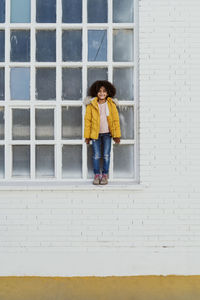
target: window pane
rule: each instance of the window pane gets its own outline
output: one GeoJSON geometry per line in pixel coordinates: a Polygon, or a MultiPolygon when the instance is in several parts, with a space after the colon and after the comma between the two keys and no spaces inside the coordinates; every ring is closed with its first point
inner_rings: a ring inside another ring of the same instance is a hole
{"type": "Polygon", "coordinates": [[[18,176],[29,177],[30,175],[30,146],[26,145],[14,145],[13,147],[12,145],[13,153],[13,169],[12,176],[18,176]]]}
{"type": "Polygon", "coordinates": [[[107,80],[108,78],[108,69],[106,68],[88,68],[87,76],[87,80],[88,84],[87,87],[89,88],[92,84],[94,82],[97,80],[107,80]]]}
{"type": "Polygon", "coordinates": [[[82,137],[82,108],[80,107],[74,107],[70,106],[72,107],[62,107],[62,138],[65,139],[81,139],[82,137]]]}
{"type": "Polygon", "coordinates": [[[56,68],[37,68],[36,71],[36,99],[39,100],[56,100],[56,68]]]}
{"type": "Polygon", "coordinates": [[[36,5],[36,22],[43,23],[55,23],[56,21],[56,0],[37,0],[36,5]]]}
{"type": "Polygon", "coordinates": [[[88,61],[107,61],[107,30],[88,30],[88,61]]]}
{"type": "Polygon", "coordinates": [[[30,109],[13,109],[12,118],[12,135],[14,140],[29,140],[30,138],[30,109]]]}
{"type": "Polygon", "coordinates": [[[65,100],[80,100],[82,97],[82,69],[80,68],[63,68],[62,79],[62,99],[65,100]]]}
{"type": "Polygon", "coordinates": [[[82,146],[78,145],[63,145],[62,152],[62,170],[63,178],[81,178],[82,176],[82,146]]]}
{"type": "Polygon", "coordinates": [[[5,98],[5,76],[4,78],[5,74],[4,68],[0,68],[0,100],[4,100],[5,98]]]}
{"type": "Polygon", "coordinates": [[[113,30],[113,60],[116,61],[122,62],[129,61],[133,61],[133,31],[129,29],[122,29],[120,30],[113,30]]]}
{"type": "Polygon", "coordinates": [[[134,87],[133,86],[133,72],[132,68],[114,68],[113,73],[113,80],[114,84],[117,88],[117,90],[116,97],[120,100],[132,100],[133,98],[133,91],[134,87]]]}
{"type": "Polygon", "coordinates": [[[11,33],[11,48],[10,57],[11,61],[15,62],[26,62],[30,61],[30,31],[28,30],[12,30],[11,33]]]}
{"type": "Polygon", "coordinates": [[[4,23],[5,21],[5,0],[0,0],[0,23],[4,23]]]}
{"type": "Polygon", "coordinates": [[[35,114],[36,133],[36,139],[41,140],[45,140],[54,139],[54,110],[52,109],[36,109],[35,114]]]}
{"type": "Polygon", "coordinates": [[[29,23],[30,21],[30,0],[11,0],[11,22],[16,23],[29,23]]]}
{"type": "Polygon", "coordinates": [[[88,0],[87,4],[88,16],[88,23],[106,23],[107,21],[108,9],[107,0],[88,0]]]}
{"type": "Polygon", "coordinates": [[[82,0],[62,0],[62,22],[65,23],[81,23],[82,21],[82,0]]]}
{"type": "Polygon", "coordinates": [[[54,30],[41,30],[36,32],[36,59],[37,61],[48,62],[55,62],[56,60],[56,31],[54,30]]]}
{"type": "Polygon", "coordinates": [[[4,107],[0,107],[0,140],[3,140],[4,138],[4,107]]]}
{"type": "Polygon", "coordinates": [[[5,164],[4,159],[5,161],[4,154],[4,146],[0,146],[0,178],[4,178],[4,174],[5,164]]]}
{"type": "Polygon", "coordinates": [[[4,30],[0,30],[0,62],[4,62],[5,60],[5,32],[4,30]]]}
{"type": "Polygon", "coordinates": [[[82,31],[80,30],[64,30],[62,36],[62,57],[63,61],[81,61],[82,59],[82,31]]]}
{"type": "Polygon", "coordinates": [[[113,148],[114,154],[114,178],[133,178],[134,176],[134,145],[115,145],[115,143],[113,148]]]}
{"type": "Polygon", "coordinates": [[[117,23],[128,22],[126,23],[133,22],[133,14],[134,0],[113,0],[113,22],[117,23]]]}
{"type": "Polygon", "coordinates": [[[11,99],[12,100],[29,100],[30,98],[30,68],[11,68],[11,70],[10,77],[11,75],[10,81],[11,99]]]}
{"type": "Polygon", "coordinates": [[[120,106],[119,109],[120,124],[121,130],[122,139],[134,139],[134,110],[132,106],[120,106]]]}
{"type": "Polygon", "coordinates": [[[40,145],[36,146],[36,176],[39,177],[53,177],[54,175],[54,146],[52,145],[40,145]]]}

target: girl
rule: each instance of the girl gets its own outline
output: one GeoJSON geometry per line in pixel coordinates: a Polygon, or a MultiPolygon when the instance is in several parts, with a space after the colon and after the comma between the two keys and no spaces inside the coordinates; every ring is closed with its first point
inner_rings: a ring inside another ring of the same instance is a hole
{"type": "Polygon", "coordinates": [[[89,90],[89,96],[91,97],[86,98],[85,104],[88,106],[86,107],[85,120],[84,136],[86,144],[89,144],[92,139],[93,157],[93,161],[94,179],[93,184],[97,185],[100,184],[108,184],[108,174],[110,161],[111,139],[112,136],[116,144],[120,143],[120,139],[121,135],[119,117],[118,111],[116,107],[117,100],[113,98],[116,93],[116,89],[113,84],[107,81],[95,81],[92,85],[89,90]],[[100,168],[101,146],[103,147],[103,164],[102,177],[100,174],[100,168]]]}

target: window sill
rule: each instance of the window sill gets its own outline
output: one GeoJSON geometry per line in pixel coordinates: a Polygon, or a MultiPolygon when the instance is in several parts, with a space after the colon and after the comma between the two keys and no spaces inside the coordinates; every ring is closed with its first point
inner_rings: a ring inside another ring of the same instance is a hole
{"type": "Polygon", "coordinates": [[[111,190],[118,191],[126,191],[143,190],[149,186],[146,184],[137,183],[129,182],[111,182],[110,181],[108,185],[94,185],[93,186],[92,181],[86,182],[80,183],[82,182],[53,182],[55,183],[49,182],[32,182],[22,181],[16,182],[1,182],[0,185],[0,191],[39,191],[37,190],[44,191],[85,191],[93,191],[91,190],[98,191],[107,191],[111,190]]]}

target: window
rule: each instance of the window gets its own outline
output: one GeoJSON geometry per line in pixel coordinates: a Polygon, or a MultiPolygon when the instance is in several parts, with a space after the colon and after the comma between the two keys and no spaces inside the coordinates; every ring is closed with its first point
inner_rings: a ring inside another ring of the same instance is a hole
{"type": "Polygon", "coordinates": [[[92,147],[85,144],[83,139],[85,107],[83,103],[88,87],[97,79],[107,79],[116,85],[122,136],[120,145],[112,144],[110,171],[110,180],[123,181],[137,181],[137,168],[136,159],[138,150],[137,131],[137,106],[138,96],[137,71],[138,67],[137,52],[137,33],[135,20],[137,4],[137,0],[31,0],[0,0],[0,175],[1,181],[23,180],[86,181],[92,177],[92,147]]]}

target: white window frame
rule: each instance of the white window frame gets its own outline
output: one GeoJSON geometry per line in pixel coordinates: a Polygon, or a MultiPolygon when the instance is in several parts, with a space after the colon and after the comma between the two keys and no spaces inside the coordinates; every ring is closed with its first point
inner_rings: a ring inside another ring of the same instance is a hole
{"type": "Polygon", "coordinates": [[[0,182],[14,182],[18,181],[27,182],[46,182],[51,181],[51,183],[62,182],[81,183],[92,182],[87,177],[87,146],[84,142],[84,138],[77,140],[62,140],[61,133],[61,120],[62,106],[78,106],[82,107],[82,136],[83,138],[85,107],[82,101],[68,101],[62,100],[62,67],[82,67],[82,88],[83,100],[86,96],[87,90],[87,67],[108,67],[108,80],[112,82],[113,76],[113,67],[133,67],[134,89],[134,101],[119,101],[119,106],[132,106],[134,109],[134,140],[122,140],[120,145],[130,144],[134,144],[134,165],[135,179],[113,179],[113,146],[111,150],[110,171],[109,175],[110,179],[113,183],[121,181],[123,185],[130,184],[138,184],[140,180],[139,177],[139,136],[138,132],[139,120],[139,64],[138,54],[139,50],[138,25],[138,0],[134,0],[134,23],[112,23],[112,0],[108,0],[108,23],[97,24],[93,23],[87,23],[87,0],[83,0],[83,4],[82,8],[83,14],[82,23],[78,24],[70,24],[62,23],[62,0],[57,0],[57,23],[36,23],[36,2],[31,0],[31,19],[34,22],[28,23],[10,23],[10,4],[11,0],[6,0],[6,22],[0,25],[0,29],[5,29],[5,62],[0,63],[0,67],[5,67],[5,97],[6,101],[0,101],[0,106],[4,108],[5,120],[10,119],[12,114],[12,108],[30,108],[30,140],[24,141],[12,141],[11,131],[12,127],[11,122],[5,122],[5,139],[0,141],[0,145],[5,145],[5,178],[0,182]],[[56,101],[41,101],[35,100],[35,67],[56,67],[56,101]],[[134,34],[134,62],[112,62],[113,42],[113,29],[132,29],[134,34]],[[30,101],[24,101],[10,100],[10,76],[9,72],[11,67],[30,67],[30,78],[31,82],[30,97],[30,101]],[[56,62],[36,62],[34,50],[36,45],[35,37],[36,31],[40,29],[56,29],[56,62]],[[62,178],[62,145],[82,145],[82,179],[68,179],[62,178]],[[30,42],[31,46],[30,51],[30,62],[9,62],[10,46],[10,31],[13,29],[30,29],[30,42]],[[62,62],[62,30],[66,29],[82,29],[82,39],[83,43],[82,52],[82,62],[62,62]],[[107,41],[108,49],[106,62],[87,62],[87,33],[88,29],[107,29],[107,41]],[[35,144],[48,145],[55,145],[54,156],[55,154],[55,177],[51,178],[35,178],[35,144]],[[55,108],[54,120],[55,132],[54,143],[47,141],[35,140],[34,132],[35,124],[35,108],[55,108]],[[31,160],[30,161],[30,179],[26,178],[19,178],[12,177],[12,172],[11,149],[14,144],[30,145],[31,160]]]}

